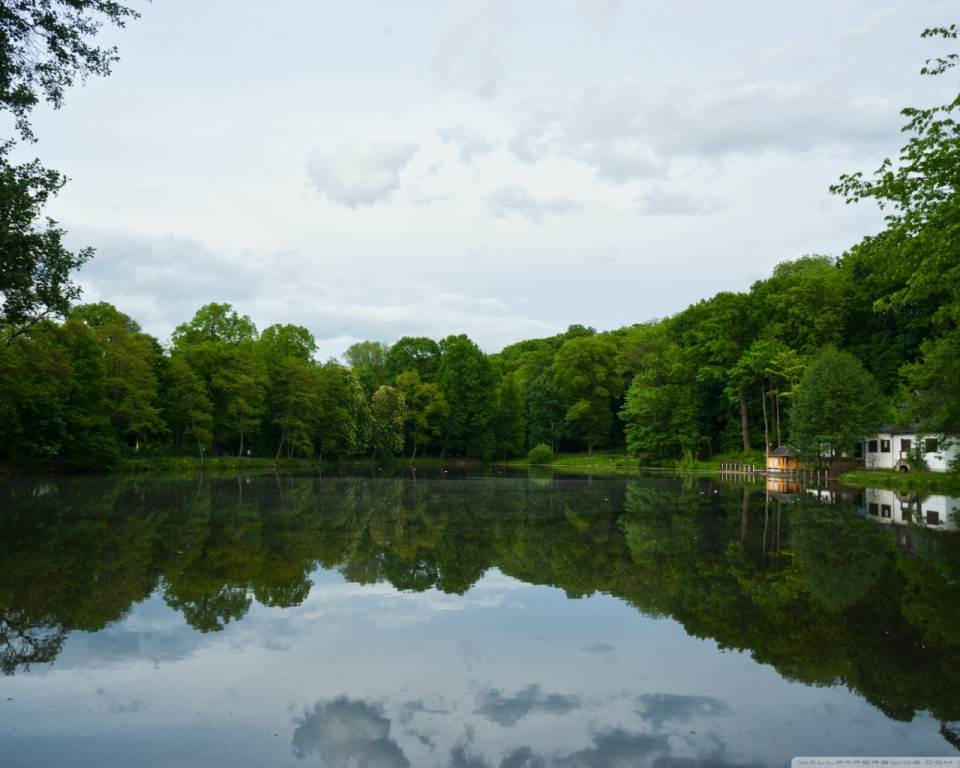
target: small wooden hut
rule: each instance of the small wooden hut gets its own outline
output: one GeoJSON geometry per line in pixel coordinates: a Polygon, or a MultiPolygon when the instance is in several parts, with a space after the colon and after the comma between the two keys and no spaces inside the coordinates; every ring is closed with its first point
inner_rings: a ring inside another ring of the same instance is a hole
{"type": "Polygon", "coordinates": [[[789,446],[780,446],[768,452],[766,456],[766,469],[771,472],[784,471],[793,471],[799,469],[799,458],[800,454],[799,450],[789,446]]]}

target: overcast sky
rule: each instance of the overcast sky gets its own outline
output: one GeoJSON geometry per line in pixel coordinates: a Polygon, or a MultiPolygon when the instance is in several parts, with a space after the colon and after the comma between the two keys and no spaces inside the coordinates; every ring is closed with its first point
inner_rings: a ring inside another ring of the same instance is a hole
{"type": "Polygon", "coordinates": [[[466,333],[489,353],[516,341],[552,335],[577,322],[606,330],[669,315],[722,290],[745,291],[779,262],[809,253],[837,255],[882,225],[882,214],[871,204],[848,206],[827,191],[843,172],[872,171],[903,144],[901,108],[941,103],[956,94],[956,79],[920,77],[923,60],[947,51],[944,42],[919,39],[922,29],[956,22],[956,0],[726,0],[511,0],[326,2],[318,0],[131,0],[143,18],[104,36],[118,45],[121,59],[111,76],[71,89],[61,111],[38,109],[33,118],[39,142],[23,151],[72,178],[48,212],[69,230],[71,247],[94,246],[98,254],[79,274],[85,301],[110,301],[162,341],[206,302],[228,302],[262,329],[274,323],[304,324],[318,339],[320,360],[341,354],[353,341],[466,333]]]}

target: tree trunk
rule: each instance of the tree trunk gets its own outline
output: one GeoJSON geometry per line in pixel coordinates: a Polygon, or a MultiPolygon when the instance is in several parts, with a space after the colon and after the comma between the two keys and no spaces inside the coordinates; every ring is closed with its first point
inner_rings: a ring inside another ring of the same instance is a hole
{"type": "Polygon", "coordinates": [[[748,413],[746,397],[742,390],[739,394],[739,399],[741,415],[741,428],[743,445],[745,452],[750,450],[749,430],[748,413]]]}
{"type": "Polygon", "coordinates": [[[239,447],[238,458],[242,458],[243,454],[244,436],[244,418],[242,410],[240,416],[240,423],[239,427],[240,443],[239,447]]]}
{"type": "Polygon", "coordinates": [[[744,488],[743,493],[744,493],[742,505],[741,526],[741,532],[740,541],[741,545],[746,545],[748,534],[748,525],[750,501],[750,495],[748,489],[744,488]]]}
{"type": "Polygon", "coordinates": [[[772,394],[772,404],[774,413],[774,417],[778,442],[778,446],[782,445],[780,414],[779,409],[779,392],[775,390],[772,394]]]}
{"type": "Polygon", "coordinates": [[[763,376],[760,377],[761,393],[761,402],[764,427],[764,434],[765,454],[770,452],[769,432],[766,399],[766,393],[763,376]]]}

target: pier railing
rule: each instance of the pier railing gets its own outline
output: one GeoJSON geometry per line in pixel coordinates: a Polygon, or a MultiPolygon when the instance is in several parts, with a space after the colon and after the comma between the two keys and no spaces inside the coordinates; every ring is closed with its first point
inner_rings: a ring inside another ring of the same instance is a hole
{"type": "Polygon", "coordinates": [[[739,476],[745,476],[749,478],[772,478],[819,485],[828,483],[829,478],[828,471],[811,468],[779,469],[771,469],[743,463],[729,463],[725,462],[720,465],[722,475],[739,476]]]}

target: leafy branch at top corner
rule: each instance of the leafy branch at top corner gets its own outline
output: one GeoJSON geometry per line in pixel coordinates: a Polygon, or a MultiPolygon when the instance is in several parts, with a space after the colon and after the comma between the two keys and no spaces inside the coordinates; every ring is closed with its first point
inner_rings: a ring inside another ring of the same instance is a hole
{"type": "Polygon", "coordinates": [[[112,0],[0,0],[0,111],[8,111],[13,115],[16,129],[24,141],[35,141],[29,117],[32,110],[43,98],[57,109],[61,106],[66,88],[72,85],[76,77],[84,80],[91,75],[108,75],[112,64],[119,59],[115,47],[98,47],[92,42],[105,21],[122,28],[127,19],[140,17],[137,11],[112,0]]]}
{"type": "MultiPolygon", "coordinates": [[[[843,196],[848,204],[872,197],[881,209],[891,204],[897,213],[886,217],[890,226],[906,224],[914,231],[927,222],[933,206],[953,197],[958,187],[956,169],[960,167],[960,125],[949,115],[960,106],[960,94],[947,103],[928,108],[905,107],[900,113],[909,119],[900,131],[913,134],[901,151],[898,165],[886,158],[870,179],[861,172],[845,174],[829,189],[832,194],[843,196]]],[[[928,59],[920,72],[924,75],[942,75],[960,63],[960,54],[952,53],[940,58],[928,59]]],[[[953,24],[947,27],[928,28],[921,33],[922,38],[957,39],[957,26],[953,24]]]]}
{"type": "MultiPolygon", "coordinates": [[[[921,70],[921,74],[928,75],[938,75],[943,73],[956,65],[960,59],[960,55],[954,53],[948,55],[944,58],[929,59],[921,70]]],[[[938,27],[925,29],[920,38],[937,37],[941,37],[945,39],[957,39],[957,29],[955,23],[947,27],[938,27]]]]}

